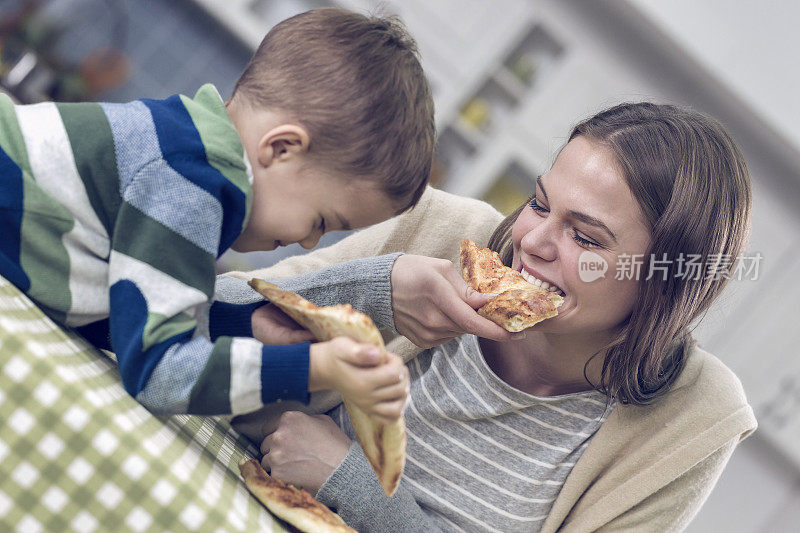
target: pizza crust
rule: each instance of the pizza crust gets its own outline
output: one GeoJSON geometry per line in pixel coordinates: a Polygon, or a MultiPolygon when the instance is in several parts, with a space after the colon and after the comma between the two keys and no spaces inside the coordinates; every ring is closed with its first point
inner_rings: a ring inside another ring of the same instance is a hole
{"type": "Polygon", "coordinates": [[[316,500],[306,491],[285,483],[268,475],[261,466],[259,462],[253,459],[243,459],[238,465],[248,490],[276,516],[289,523],[305,533],[355,533],[356,531],[348,526],[340,516],[321,503],[316,500]]]}
{"type": "Polygon", "coordinates": [[[519,332],[558,314],[558,309],[563,303],[563,299],[560,295],[542,289],[526,281],[519,272],[502,264],[499,254],[487,248],[478,246],[470,239],[462,239],[460,253],[462,277],[474,290],[483,293],[497,293],[497,297],[478,309],[478,314],[490,320],[511,332],[519,332]]]}
{"type": "MultiPolygon", "coordinates": [[[[320,307],[292,292],[284,291],[275,285],[260,279],[250,279],[249,285],[307,329],[320,341],[327,341],[340,336],[346,336],[358,342],[373,344],[378,347],[385,353],[385,346],[379,331],[370,318],[354,309],[348,304],[320,307]]],[[[387,496],[391,497],[397,489],[404,469],[406,457],[406,441],[405,420],[402,416],[396,421],[389,425],[376,421],[355,405],[343,398],[344,404],[347,410],[357,437],[366,457],[376,473],[379,481],[387,496]]]]}

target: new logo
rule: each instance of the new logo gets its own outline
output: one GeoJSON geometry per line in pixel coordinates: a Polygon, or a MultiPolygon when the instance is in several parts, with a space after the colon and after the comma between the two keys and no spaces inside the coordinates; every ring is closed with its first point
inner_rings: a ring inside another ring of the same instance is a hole
{"type": "Polygon", "coordinates": [[[579,257],[578,267],[580,279],[584,282],[591,282],[604,277],[608,269],[608,265],[605,259],[596,253],[588,250],[587,251],[583,251],[579,257]]]}

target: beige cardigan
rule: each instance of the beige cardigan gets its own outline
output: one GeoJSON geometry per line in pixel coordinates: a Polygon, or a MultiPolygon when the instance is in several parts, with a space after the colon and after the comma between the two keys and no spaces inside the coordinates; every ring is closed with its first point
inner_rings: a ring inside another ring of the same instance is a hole
{"type": "MultiPolygon", "coordinates": [[[[683,371],[670,393],[651,406],[618,405],[598,431],[568,477],[541,531],[677,531],[685,528],[707,498],[738,443],[755,430],[757,424],[738,378],[714,356],[698,348],[691,353],[683,371]]],[[[413,211],[349,236],[333,246],[304,255],[286,259],[273,267],[249,273],[229,273],[246,278],[253,276],[278,278],[308,272],[336,262],[399,251],[457,260],[459,240],[466,236],[485,246],[502,216],[489,205],[479,201],[455,196],[429,188],[413,211]]],[[[421,350],[401,336],[389,340],[388,348],[408,360],[421,350]]]]}

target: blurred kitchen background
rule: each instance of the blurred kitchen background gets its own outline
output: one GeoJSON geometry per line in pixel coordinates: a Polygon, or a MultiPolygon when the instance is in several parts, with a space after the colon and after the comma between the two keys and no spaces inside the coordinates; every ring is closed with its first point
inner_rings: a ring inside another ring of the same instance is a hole
{"type": "MultiPolygon", "coordinates": [[[[528,197],[533,178],[547,169],[574,122],[619,101],[651,99],[688,105],[716,116],[728,126],[749,160],[755,195],[755,219],[749,252],[762,256],[754,279],[736,281],[695,330],[703,346],[721,358],[741,378],[760,423],[760,429],[740,447],[689,531],[768,532],[797,531],[800,523],[800,310],[800,213],[800,69],[794,55],[800,47],[800,3],[789,0],[392,0],[0,0],[0,87],[22,102],[95,100],[126,101],[143,97],[161,98],[177,92],[192,94],[205,82],[213,82],[226,98],[250,55],[270,27],[286,17],[316,7],[334,5],[367,12],[400,15],[419,44],[435,97],[440,138],[433,180],[438,188],[486,200],[508,213],[528,197]]],[[[266,267],[287,255],[305,252],[297,245],[274,252],[224,255],[221,270],[266,267]]],[[[342,232],[325,236],[323,244],[338,241],[342,232]]]]}

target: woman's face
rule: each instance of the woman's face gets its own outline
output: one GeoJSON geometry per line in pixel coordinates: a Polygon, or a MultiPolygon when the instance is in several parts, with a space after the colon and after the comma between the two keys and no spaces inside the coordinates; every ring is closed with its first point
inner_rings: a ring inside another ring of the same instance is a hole
{"type": "MultiPolygon", "coordinates": [[[[650,234],[640,207],[626,184],[611,150],[579,136],[570,141],[561,151],[550,171],[539,178],[534,198],[522,211],[512,229],[514,253],[512,266],[521,272],[530,281],[538,279],[558,287],[565,295],[559,315],[536,326],[537,331],[556,333],[609,334],[628,317],[632,309],[637,289],[635,270],[624,267],[636,262],[631,258],[637,255],[640,263],[649,246],[650,234]],[[603,265],[608,265],[602,276],[603,265]]],[[[638,276],[643,280],[647,275],[644,263],[638,276]]]]}

